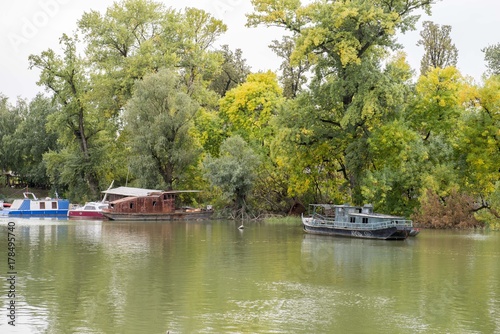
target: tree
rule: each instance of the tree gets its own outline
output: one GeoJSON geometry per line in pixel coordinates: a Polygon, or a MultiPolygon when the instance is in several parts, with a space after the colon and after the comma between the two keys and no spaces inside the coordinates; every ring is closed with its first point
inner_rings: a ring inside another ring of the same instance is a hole
{"type": "Polygon", "coordinates": [[[113,139],[112,131],[108,132],[110,124],[105,114],[99,113],[94,101],[90,97],[94,90],[85,61],[77,52],[78,36],[70,37],[64,34],[60,41],[64,56],[59,56],[51,49],[44,51],[39,55],[29,55],[30,68],[37,68],[41,70],[39,85],[44,86],[53,94],[54,100],[57,105],[57,111],[50,115],[47,127],[50,132],[57,133],[61,148],[59,152],[48,152],[45,156],[51,181],[59,185],[70,186],[77,192],[72,195],[76,196],[88,193],[94,198],[100,197],[100,176],[110,169],[109,161],[104,143],[110,143],[113,139]]]}
{"type": "Polygon", "coordinates": [[[465,82],[460,73],[455,67],[451,67],[441,68],[437,67],[432,69],[418,79],[416,86],[417,99],[412,111],[409,115],[409,120],[413,123],[413,127],[421,134],[424,140],[427,140],[433,133],[437,135],[448,135],[457,129],[457,121],[460,119],[463,108],[461,104],[460,94],[465,84],[465,82]]]}
{"type": "Polygon", "coordinates": [[[459,129],[458,146],[461,183],[465,192],[473,197],[475,206],[474,211],[477,219],[488,224],[493,229],[500,229],[500,171],[498,167],[500,163],[500,136],[499,132],[500,124],[500,76],[493,75],[485,80],[483,86],[472,89],[468,96],[467,112],[459,129]]]}
{"type": "Polygon", "coordinates": [[[234,136],[226,139],[221,146],[219,157],[215,158],[211,156],[207,156],[203,163],[205,171],[205,177],[210,181],[213,186],[220,187],[227,198],[232,200],[234,204],[234,216],[243,218],[247,212],[247,207],[246,198],[252,188],[256,175],[256,171],[259,164],[259,159],[250,146],[239,136],[234,136]]]}
{"type": "Polygon", "coordinates": [[[413,180],[413,190],[412,194],[415,201],[418,197],[419,205],[423,208],[430,208],[428,201],[433,199],[427,194],[434,194],[442,199],[444,204],[446,200],[457,201],[462,199],[461,194],[464,190],[460,181],[459,173],[463,168],[460,162],[459,153],[457,149],[459,145],[459,139],[465,125],[464,117],[466,113],[463,102],[462,96],[467,89],[466,81],[455,67],[451,66],[443,68],[432,68],[424,75],[419,78],[415,88],[415,101],[409,105],[405,114],[407,125],[419,139],[410,151],[413,156],[416,152],[420,152],[420,159],[414,161],[418,163],[417,168],[412,168],[413,180]],[[449,196],[455,191],[459,196],[449,196]]]}
{"type": "MultiPolygon", "coordinates": [[[[57,111],[50,117],[47,127],[53,133],[57,133],[59,147],[57,151],[47,152],[44,157],[51,180],[65,186],[74,198],[82,200],[84,195],[98,196],[101,187],[109,185],[111,177],[119,182],[127,175],[126,155],[130,153],[124,145],[131,135],[123,130],[122,114],[127,101],[131,98],[135,82],[165,67],[177,68],[184,84],[184,90],[208,110],[215,108],[218,95],[208,89],[209,81],[219,72],[223,57],[212,50],[212,44],[226,29],[225,24],[203,11],[191,8],[182,12],[166,9],[161,3],[148,0],[124,0],[115,3],[103,14],[96,11],[86,12],[78,22],[78,33],[83,39],[79,39],[77,33],[72,38],[65,35],[61,38],[62,56],[51,50],[30,56],[30,66],[42,70],[39,84],[45,86],[53,95],[57,111]],[[85,54],[78,53],[77,48],[84,41],[85,54]]],[[[151,179],[154,184],[162,183],[156,179],[151,179]]]]}
{"type": "Polygon", "coordinates": [[[471,111],[467,113],[464,119],[463,125],[459,127],[458,134],[459,141],[457,145],[462,159],[461,172],[463,180],[462,183],[467,186],[467,191],[476,196],[483,199],[483,205],[487,207],[488,197],[498,188],[496,184],[500,181],[500,172],[498,167],[500,164],[500,136],[499,132],[500,124],[500,78],[496,75],[486,80],[483,86],[477,89],[476,93],[473,97],[471,111]]]}
{"type": "Polygon", "coordinates": [[[15,110],[10,104],[7,97],[0,94],[0,172],[4,172],[9,171],[14,169],[15,167],[13,156],[16,153],[9,148],[8,147],[7,143],[10,136],[14,133],[16,128],[21,120],[21,115],[19,114],[19,110],[15,110]]]}
{"type": "Polygon", "coordinates": [[[188,95],[179,75],[172,70],[162,69],[157,73],[148,75],[141,81],[137,82],[134,94],[125,107],[126,132],[131,151],[130,160],[132,170],[144,186],[158,186],[156,176],[160,176],[166,188],[170,190],[174,188],[174,185],[180,184],[189,169],[197,160],[200,150],[191,133],[194,119],[199,109],[199,105],[188,95]]]}
{"type": "Polygon", "coordinates": [[[278,84],[276,75],[269,71],[265,73],[260,73],[250,74],[247,78],[246,82],[228,92],[220,101],[219,115],[223,120],[229,135],[237,134],[244,138],[247,142],[261,147],[266,146],[265,141],[269,139],[271,135],[270,121],[276,114],[281,98],[282,91],[278,84]]]}
{"type": "Polygon", "coordinates": [[[58,147],[57,144],[57,134],[53,132],[48,132],[46,127],[50,115],[57,111],[56,107],[52,103],[50,99],[39,94],[31,101],[21,101],[16,108],[19,110],[20,122],[14,129],[14,133],[7,137],[2,145],[10,154],[11,170],[25,183],[31,187],[44,188],[50,188],[50,180],[47,174],[46,165],[43,159],[43,155],[50,150],[56,151],[58,147]]]}
{"type": "Polygon", "coordinates": [[[491,74],[492,75],[500,75],[500,43],[499,43],[495,45],[491,45],[482,49],[484,53],[485,61],[486,61],[487,73],[491,74]]]}
{"type": "Polygon", "coordinates": [[[242,55],[241,49],[238,49],[234,52],[231,51],[227,45],[223,45],[220,51],[216,51],[222,54],[224,60],[221,67],[221,72],[213,78],[210,84],[210,89],[214,90],[219,96],[224,97],[227,92],[232,89],[245,82],[246,78],[250,73],[250,69],[242,55]]]}
{"type": "Polygon", "coordinates": [[[149,0],[125,0],[115,3],[109,7],[104,15],[94,10],[84,13],[78,23],[78,28],[87,44],[86,55],[96,71],[93,74],[96,87],[95,98],[99,100],[99,107],[109,113],[114,114],[118,113],[131,96],[134,82],[142,78],[147,74],[166,66],[172,66],[178,61],[177,52],[180,42],[177,31],[181,31],[179,14],[172,10],[168,10],[160,3],[149,0]]]}
{"type": "Polygon", "coordinates": [[[193,95],[199,102],[205,104],[202,100],[203,96],[206,92],[205,88],[220,70],[223,60],[221,53],[209,51],[214,43],[227,29],[226,25],[221,21],[216,19],[206,12],[195,8],[187,8],[182,17],[182,24],[179,32],[181,43],[178,52],[179,61],[178,65],[182,70],[184,83],[188,89],[189,94],[193,95]]]}
{"type": "Polygon", "coordinates": [[[297,60],[297,64],[292,62],[292,56],[295,44],[294,39],[288,36],[284,36],[281,42],[273,40],[271,45],[269,46],[277,55],[284,60],[280,66],[281,74],[280,81],[283,87],[283,95],[287,98],[295,98],[302,87],[307,81],[306,73],[310,70],[311,64],[307,59],[303,60],[297,60]]]}
{"type": "Polygon", "coordinates": [[[105,112],[116,115],[131,96],[134,82],[141,79],[146,75],[165,67],[178,68],[190,95],[203,105],[214,104],[217,97],[209,93],[206,88],[221,69],[222,54],[212,51],[213,44],[227,29],[225,25],[205,11],[194,8],[188,8],[181,12],[166,8],[162,3],[149,0],[123,0],[112,5],[104,15],[96,11],[85,13],[77,24],[87,44],[87,55],[95,68],[93,75],[96,86],[96,99],[99,98],[99,105],[105,112]]]}
{"type": "Polygon", "coordinates": [[[458,50],[452,42],[450,34],[452,29],[451,26],[447,25],[440,26],[430,21],[425,21],[423,24],[423,29],[420,34],[421,38],[416,44],[424,47],[424,54],[421,61],[421,75],[425,75],[431,68],[444,68],[450,66],[457,66],[458,50]]]}
{"type": "Polygon", "coordinates": [[[368,140],[375,168],[367,171],[362,183],[363,194],[367,201],[382,211],[389,211],[406,216],[410,215],[418,204],[417,200],[420,193],[421,177],[425,169],[428,158],[427,152],[418,133],[412,130],[401,118],[387,123],[376,129],[368,140]]]}
{"type": "Polygon", "coordinates": [[[292,112],[304,114],[296,119],[304,123],[293,122],[292,128],[297,129],[288,135],[297,149],[302,147],[306,154],[314,153],[315,161],[308,160],[309,166],[308,171],[317,171],[333,180],[343,180],[351,199],[355,204],[363,202],[361,183],[364,170],[372,168],[367,140],[371,131],[381,125],[388,115],[401,110],[399,103],[399,83],[391,81],[390,73],[383,73],[381,63],[388,49],[397,49],[394,39],[397,30],[405,31],[413,28],[418,17],[412,14],[415,10],[422,9],[428,12],[434,0],[361,1],[315,1],[302,7],[299,1],[253,0],[254,12],[248,16],[248,25],[253,26],[260,24],[284,27],[296,36],[294,50],[291,56],[292,63],[307,60],[311,62],[313,74],[309,90],[296,106],[300,110],[292,112]]]}

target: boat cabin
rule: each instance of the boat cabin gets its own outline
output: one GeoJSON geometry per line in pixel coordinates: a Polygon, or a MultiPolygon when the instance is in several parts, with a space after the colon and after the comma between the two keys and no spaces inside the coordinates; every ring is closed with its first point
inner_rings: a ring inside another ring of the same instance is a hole
{"type": "Polygon", "coordinates": [[[168,213],[175,212],[175,206],[176,192],[154,192],[146,196],[128,197],[118,199],[109,203],[109,210],[105,210],[124,213],[168,213]]]}
{"type": "Polygon", "coordinates": [[[24,199],[15,199],[12,204],[9,211],[9,216],[22,215],[66,215],[69,208],[69,201],[65,199],[61,199],[57,198],[53,199],[52,198],[38,199],[33,193],[29,192],[24,192],[24,199]]]}
{"type": "Polygon", "coordinates": [[[83,206],[82,210],[87,211],[98,211],[104,209],[108,207],[108,203],[107,202],[103,203],[93,202],[88,202],[83,206]]]}
{"type": "Polygon", "coordinates": [[[363,206],[354,206],[347,204],[340,205],[320,204],[311,204],[313,214],[321,216],[327,219],[335,220],[337,222],[363,224],[393,221],[397,224],[400,219],[402,223],[406,220],[402,217],[395,216],[379,213],[375,213],[372,204],[366,204],[363,206]]]}
{"type": "Polygon", "coordinates": [[[364,223],[373,222],[372,218],[374,217],[373,210],[373,205],[367,204],[362,207],[358,206],[342,205],[335,206],[335,214],[336,220],[340,222],[359,223],[364,223]]]}

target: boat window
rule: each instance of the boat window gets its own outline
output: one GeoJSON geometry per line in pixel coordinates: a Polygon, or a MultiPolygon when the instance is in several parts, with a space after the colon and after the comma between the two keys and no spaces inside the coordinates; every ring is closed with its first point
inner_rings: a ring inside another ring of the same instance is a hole
{"type": "Polygon", "coordinates": [[[355,223],[355,217],[350,217],[350,221],[351,223],[355,223]]]}
{"type": "Polygon", "coordinates": [[[52,209],[57,209],[57,202],[53,201],[52,204],[52,209]]]}
{"type": "Polygon", "coordinates": [[[45,202],[40,202],[40,209],[45,209],[45,202]]]}
{"type": "Polygon", "coordinates": [[[155,207],[157,202],[155,201],[152,202],[153,207],[155,207]]]}
{"type": "Polygon", "coordinates": [[[363,217],[362,219],[362,223],[365,224],[369,223],[368,222],[368,218],[367,217],[363,217]]]}
{"type": "Polygon", "coordinates": [[[133,202],[130,202],[130,207],[129,205],[130,209],[133,209],[133,205],[134,207],[133,202]]]}

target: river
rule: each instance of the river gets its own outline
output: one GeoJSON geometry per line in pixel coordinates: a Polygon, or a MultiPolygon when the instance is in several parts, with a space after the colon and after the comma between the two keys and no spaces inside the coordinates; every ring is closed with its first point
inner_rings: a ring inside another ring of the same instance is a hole
{"type": "Polygon", "coordinates": [[[3,281],[0,317],[0,333],[392,333],[500,333],[500,232],[423,230],[417,237],[401,241],[366,240],[307,235],[302,232],[300,223],[249,222],[242,231],[231,221],[144,223],[138,222],[84,221],[39,219],[0,219],[0,264],[3,281]],[[9,229],[14,240],[8,245],[9,229]]]}

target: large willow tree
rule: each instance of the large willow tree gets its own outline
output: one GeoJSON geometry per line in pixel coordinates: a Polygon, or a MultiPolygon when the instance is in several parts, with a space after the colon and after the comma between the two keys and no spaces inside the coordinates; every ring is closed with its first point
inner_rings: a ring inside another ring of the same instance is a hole
{"type": "Polygon", "coordinates": [[[386,59],[389,50],[398,48],[395,38],[396,33],[414,29],[418,16],[413,13],[418,10],[429,12],[434,0],[399,0],[315,1],[303,6],[298,0],[253,0],[254,12],[248,16],[248,26],[265,25],[282,27],[294,34],[295,45],[291,63],[307,59],[312,65],[313,74],[308,92],[299,95],[284,111],[282,125],[288,128],[283,135],[292,142],[287,155],[297,157],[288,163],[303,180],[302,185],[297,185],[297,193],[307,182],[309,191],[314,188],[318,199],[349,200],[358,203],[363,201],[361,186],[363,174],[367,169],[376,168],[367,140],[372,132],[387,120],[397,118],[406,97],[403,79],[394,77],[394,71],[383,70],[382,61],[386,59]]]}
{"type": "Polygon", "coordinates": [[[131,137],[131,153],[129,161],[132,166],[141,171],[137,176],[140,180],[142,185],[149,187],[156,187],[163,185],[169,190],[173,190],[173,185],[179,182],[197,160],[199,149],[191,134],[194,118],[199,109],[199,105],[187,94],[178,74],[170,70],[163,69],[157,73],[146,76],[142,81],[137,82],[133,96],[126,105],[126,129],[131,137]],[[155,175],[161,176],[163,184],[158,184],[155,175]]]}

